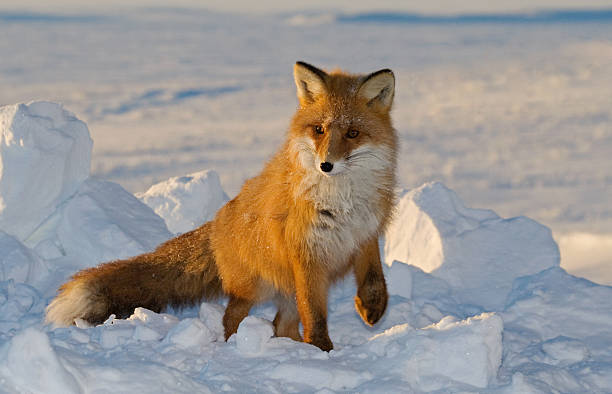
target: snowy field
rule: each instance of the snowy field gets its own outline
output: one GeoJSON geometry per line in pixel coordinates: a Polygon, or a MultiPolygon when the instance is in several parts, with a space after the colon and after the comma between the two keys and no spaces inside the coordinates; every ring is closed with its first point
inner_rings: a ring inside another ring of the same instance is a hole
{"type": "Polygon", "coordinates": [[[247,16],[192,10],[148,10],[127,14],[56,15],[0,12],[0,106],[0,159],[0,392],[311,392],[349,391],[356,392],[438,391],[445,392],[608,392],[612,390],[612,288],[567,275],[564,269],[602,284],[612,284],[612,105],[612,17],[521,21],[409,20],[402,16],[319,13],[247,16]],[[59,284],[77,269],[152,249],[156,244],[211,217],[222,202],[236,194],[244,180],[256,173],[282,140],[296,103],[291,71],[295,59],[364,73],[389,66],[397,77],[394,117],[401,143],[399,178],[402,191],[397,219],[382,242],[391,297],[385,319],[374,328],[364,327],[353,308],[354,287],[350,279],[336,287],[330,301],[330,335],[337,348],[328,354],[310,346],[271,336],[272,307],[258,308],[228,343],[219,341],[221,313],[212,303],[166,315],[138,309],[129,320],[109,320],[102,326],[53,330],[43,325],[43,310],[59,284]],[[16,107],[10,104],[42,99],[62,103],[75,117],[48,102],[16,107]]]}
{"type": "Polygon", "coordinates": [[[389,66],[398,76],[394,120],[401,139],[400,183],[405,187],[414,187],[431,180],[442,181],[472,205],[491,208],[505,216],[527,215],[551,227],[561,246],[565,265],[574,272],[605,283],[612,283],[610,244],[612,240],[612,175],[612,107],[609,100],[612,83],[612,16],[594,21],[584,16],[575,22],[553,21],[503,23],[493,19],[485,23],[423,21],[411,23],[367,16],[358,19],[318,13],[250,16],[212,13],[201,10],[144,10],[134,13],[57,16],[52,14],[0,13],[0,87],[0,105],[42,99],[60,102],[87,122],[94,140],[92,171],[95,176],[119,183],[131,192],[141,192],[157,181],[208,168],[217,171],[229,196],[235,195],[243,181],[258,172],[264,161],[280,143],[296,104],[291,72],[294,61],[301,59],[323,67],[340,67],[361,73],[389,66]]]}

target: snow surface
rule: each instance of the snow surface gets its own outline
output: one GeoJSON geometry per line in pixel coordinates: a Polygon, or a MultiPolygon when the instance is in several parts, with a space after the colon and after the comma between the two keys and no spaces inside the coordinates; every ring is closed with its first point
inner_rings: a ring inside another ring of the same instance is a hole
{"type": "MultiPolygon", "coordinates": [[[[599,283],[612,284],[612,248],[607,246],[612,236],[611,186],[612,150],[612,110],[609,87],[612,83],[612,25],[609,11],[580,13],[517,13],[525,20],[512,23],[504,14],[483,15],[476,21],[447,15],[447,21],[398,13],[355,13],[366,5],[351,4],[353,12],[340,13],[331,5],[321,11],[247,14],[216,13],[203,9],[154,8],[130,10],[108,6],[105,11],[74,9],[60,15],[55,2],[47,8],[37,2],[37,12],[0,12],[0,105],[42,99],[62,102],[86,121],[96,142],[92,155],[92,175],[120,184],[133,194],[163,180],[209,168],[216,171],[229,197],[235,196],[244,180],[256,174],[281,141],[296,104],[290,67],[299,59],[321,66],[363,72],[389,67],[396,74],[397,86],[393,117],[400,141],[400,183],[410,190],[433,180],[442,182],[474,206],[491,208],[504,217],[527,216],[551,228],[561,250],[561,267],[599,283]],[[594,248],[598,251],[596,259],[582,257],[594,248]]],[[[533,8],[535,3],[522,1],[515,6],[533,8]]]]}
{"type": "MultiPolygon", "coordinates": [[[[389,285],[389,308],[375,328],[364,325],[353,308],[355,285],[350,277],[333,288],[329,301],[329,330],[336,348],[328,353],[306,344],[272,336],[273,307],[267,304],[256,308],[227,342],[223,342],[222,305],[207,302],[198,307],[158,314],[139,307],[127,320],[110,316],[104,324],[92,328],[80,320],[74,327],[54,329],[44,324],[44,309],[61,283],[76,269],[147,250],[172,235],[154,211],[116,184],[85,177],[51,177],[36,190],[41,194],[78,182],[71,194],[47,208],[48,216],[34,224],[36,238],[29,234],[26,242],[6,231],[0,234],[0,391],[9,393],[202,392],[423,392],[609,392],[612,380],[612,288],[571,276],[560,267],[556,245],[547,228],[527,218],[503,219],[491,211],[466,208],[457,195],[440,183],[430,183],[402,194],[395,219],[381,245],[385,261],[384,271],[389,285]]],[[[39,119],[64,114],[58,105],[34,103],[0,108],[4,114],[17,107],[26,115],[36,108],[38,116],[24,118],[20,126],[51,139],[64,131],[51,121],[41,125],[39,119]]],[[[198,188],[175,188],[177,179],[171,179],[155,194],[159,201],[173,201],[186,206],[198,198],[207,199],[198,188]]],[[[29,163],[2,150],[3,172],[31,182],[19,173],[36,173],[37,161],[29,163]]],[[[43,207],[25,205],[44,200],[12,199],[8,211],[39,212],[43,207]]],[[[59,138],[58,150],[70,156],[72,140],[59,138]]],[[[1,131],[5,135],[15,122],[9,115],[1,131]]],[[[34,146],[28,154],[35,158],[46,147],[34,146]]],[[[212,194],[224,195],[220,185],[212,194]]]]}

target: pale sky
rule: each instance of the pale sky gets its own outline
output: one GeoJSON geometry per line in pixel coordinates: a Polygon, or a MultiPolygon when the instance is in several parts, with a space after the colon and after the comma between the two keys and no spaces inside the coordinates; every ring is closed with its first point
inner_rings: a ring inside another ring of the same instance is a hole
{"type": "Polygon", "coordinates": [[[97,10],[118,10],[142,6],[165,7],[194,7],[222,11],[253,13],[284,12],[288,11],[333,9],[349,13],[371,10],[394,10],[430,14],[450,14],[472,12],[492,12],[525,11],[544,9],[608,8],[612,7],[612,0],[477,0],[440,0],[420,1],[398,0],[372,0],[368,1],[350,0],[312,0],[296,2],[283,0],[131,0],[107,0],[99,2],[94,2],[79,0],[57,0],[53,1],[29,0],[0,0],[0,10],[24,10],[42,12],[76,13],[97,10]]]}

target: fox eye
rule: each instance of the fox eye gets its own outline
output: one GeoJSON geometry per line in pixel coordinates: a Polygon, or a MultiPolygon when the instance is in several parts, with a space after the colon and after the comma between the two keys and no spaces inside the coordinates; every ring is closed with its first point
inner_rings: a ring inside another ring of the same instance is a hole
{"type": "Polygon", "coordinates": [[[346,137],[351,138],[355,138],[359,135],[359,131],[355,129],[351,129],[346,133],[346,137]]]}
{"type": "Polygon", "coordinates": [[[322,126],[320,125],[315,125],[313,128],[314,132],[317,134],[324,134],[324,130],[322,126]]]}

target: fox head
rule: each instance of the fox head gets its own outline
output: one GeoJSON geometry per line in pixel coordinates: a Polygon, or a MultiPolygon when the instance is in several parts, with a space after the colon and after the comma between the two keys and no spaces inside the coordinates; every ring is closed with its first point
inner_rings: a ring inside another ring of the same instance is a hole
{"type": "Polygon", "coordinates": [[[290,142],[301,166],[308,172],[315,172],[324,177],[342,176],[357,172],[383,170],[395,166],[396,137],[391,123],[390,112],[394,96],[395,79],[391,70],[385,69],[366,75],[353,75],[338,71],[328,73],[304,62],[297,62],[294,67],[294,76],[299,104],[290,129],[290,142]]]}

